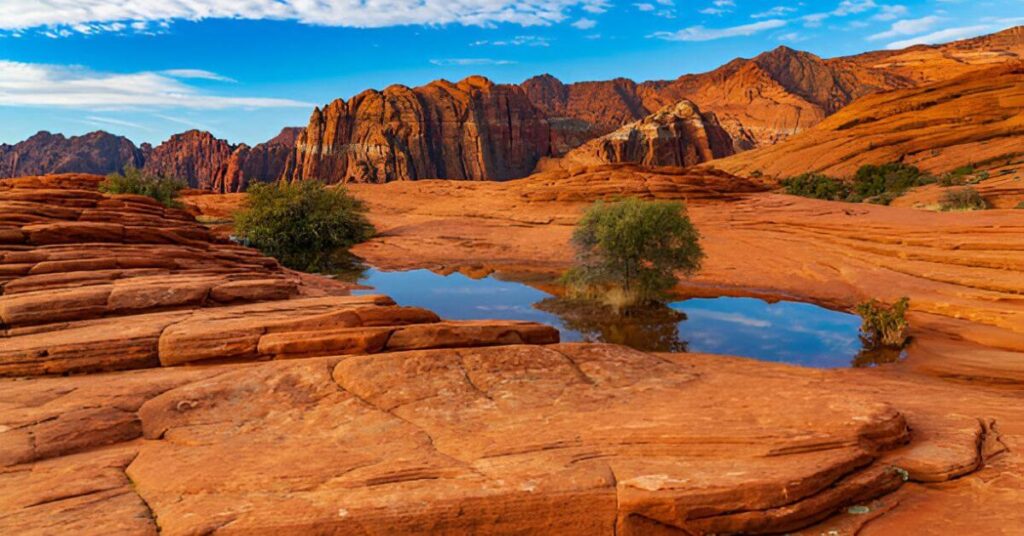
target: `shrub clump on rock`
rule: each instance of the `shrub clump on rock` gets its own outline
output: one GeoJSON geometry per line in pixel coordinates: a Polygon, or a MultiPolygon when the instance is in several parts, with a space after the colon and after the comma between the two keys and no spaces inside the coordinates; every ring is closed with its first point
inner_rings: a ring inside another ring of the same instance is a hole
{"type": "Polygon", "coordinates": [[[903,297],[892,304],[884,304],[876,300],[867,301],[857,306],[855,311],[862,317],[862,324],[860,329],[862,342],[867,350],[893,349],[901,349],[907,342],[909,325],[905,317],[909,306],[909,297],[903,297]]]}
{"type": "Polygon", "coordinates": [[[277,259],[290,268],[307,271],[323,271],[331,269],[333,261],[346,249],[371,237],[375,231],[367,219],[365,205],[341,188],[326,188],[322,182],[315,180],[306,180],[293,183],[284,182],[255,184],[249,187],[246,208],[235,214],[235,228],[238,235],[248,244],[277,259]]]}
{"type": "Polygon", "coordinates": [[[967,210],[983,210],[988,208],[988,203],[974,188],[966,187],[948,191],[944,193],[940,201],[940,207],[942,211],[967,210]]]}
{"type": "Polygon", "coordinates": [[[923,173],[914,166],[896,162],[880,165],[864,165],[859,168],[852,180],[846,181],[819,173],[806,173],[785,179],[780,182],[787,194],[826,200],[852,202],[856,203],[865,202],[888,205],[891,201],[911,188],[935,182],[935,178],[923,173]]]}
{"type": "Polygon", "coordinates": [[[123,173],[110,173],[98,187],[101,192],[113,194],[130,194],[148,196],[168,207],[181,207],[177,199],[181,190],[188,185],[182,180],[149,174],[129,165],[124,168],[123,173]]]}
{"type": "Polygon", "coordinates": [[[699,233],[690,220],[683,205],[677,202],[650,201],[629,198],[611,203],[598,202],[588,209],[578,224],[572,239],[576,252],[577,264],[564,277],[571,298],[598,301],[618,311],[627,308],[662,302],[677,282],[677,271],[689,275],[699,270],[704,254],[699,243],[699,233]]]}

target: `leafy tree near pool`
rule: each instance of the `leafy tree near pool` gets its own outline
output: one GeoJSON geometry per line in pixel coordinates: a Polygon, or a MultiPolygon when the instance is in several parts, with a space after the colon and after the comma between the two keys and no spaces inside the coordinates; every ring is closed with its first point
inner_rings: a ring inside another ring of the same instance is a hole
{"type": "Polygon", "coordinates": [[[699,233],[690,220],[683,205],[679,202],[645,201],[634,198],[629,198],[611,203],[598,202],[589,208],[578,224],[572,239],[577,253],[577,264],[564,276],[571,297],[601,301],[617,310],[630,307],[654,303],[664,300],[677,281],[676,273],[692,274],[699,269],[704,255],[699,243],[699,233]]]}
{"type": "Polygon", "coordinates": [[[340,251],[369,239],[375,231],[367,219],[365,205],[341,188],[327,188],[321,181],[305,180],[294,183],[279,182],[253,185],[249,188],[246,208],[235,215],[235,229],[239,236],[264,253],[274,257],[290,268],[308,271],[330,270],[332,261],[340,251]]]}

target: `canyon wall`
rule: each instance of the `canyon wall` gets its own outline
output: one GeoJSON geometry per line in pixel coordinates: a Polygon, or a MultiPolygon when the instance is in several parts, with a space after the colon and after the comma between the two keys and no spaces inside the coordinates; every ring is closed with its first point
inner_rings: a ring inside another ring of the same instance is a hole
{"type": "Polygon", "coordinates": [[[501,180],[525,176],[533,170],[538,160],[549,153],[549,126],[542,113],[532,105],[522,88],[512,85],[497,85],[482,77],[470,77],[456,84],[441,80],[416,88],[392,86],[381,92],[368,90],[347,101],[340,99],[314,111],[305,132],[299,136],[294,154],[285,171],[285,178],[293,180],[316,178],[329,182],[385,182],[394,180],[432,178],[485,180],[501,180]]]}

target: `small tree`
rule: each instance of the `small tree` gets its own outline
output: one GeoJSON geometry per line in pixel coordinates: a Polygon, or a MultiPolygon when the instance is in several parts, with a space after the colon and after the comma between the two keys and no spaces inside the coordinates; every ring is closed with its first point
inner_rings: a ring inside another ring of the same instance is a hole
{"type": "Polygon", "coordinates": [[[299,270],[318,271],[329,269],[332,258],[340,251],[370,238],[375,230],[366,218],[364,203],[350,196],[343,188],[327,188],[320,181],[306,180],[295,183],[257,183],[249,187],[246,208],[235,215],[235,228],[238,235],[265,254],[275,257],[288,267],[299,270]]]}
{"type": "Polygon", "coordinates": [[[566,274],[565,279],[571,295],[591,299],[599,299],[616,308],[635,306],[663,300],[677,282],[676,271],[690,275],[698,270],[704,255],[699,243],[699,234],[689,219],[684,206],[677,202],[652,202],[629,198],[608,204],[599,201],[589,208],[577,226],[572,239],[577,253],[577,265],[566,274]]]}
{"type": "Polygon", "coordinates": [[[180,207],[180,203],[176,200],[180,191],[188,185],[184,181],[178,179],[163,177],[143,172],[131,165],[127,165],[122,173],[110,173],[99,186],[101,192],[113,194],[130,194],[148,196],[168,207],[180,207]]]}
{"type": "Polygon", "coordinates": [[[988,208],[988,204],[978,191],[970,187],[949,190],[944,193],[940,201],[940,208],[944,211],[954,211],[983,210],[988,208]]]}
{"type": "Polygon", "coordinates": [[[861,338],[867,350],[876,350],[884,348],[896,349],[901,348],[906,344],[908,325],[905,316],[909,306],[909,297],[903,297],[891,305],[882,304],[876,300],[865,302],[856,307],[856,312],[862,317],[861,338]]]}

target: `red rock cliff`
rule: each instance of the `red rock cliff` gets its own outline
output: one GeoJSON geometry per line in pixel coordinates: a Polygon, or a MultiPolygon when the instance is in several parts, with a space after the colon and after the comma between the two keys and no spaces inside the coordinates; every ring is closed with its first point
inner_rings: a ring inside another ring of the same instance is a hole
{"type": "Polygon", "coordinates": [[[549,127],[541,111],[532,106],[524,91],[516,85],[496,85],[483,77],[470,77],[456,84],[440,80],[414,89],[393,85],[383,91],[366,91],[347,101],[338,99],[321,109],[315,109],[305,132],[299,136],[296,149],[284,175],[291,180],[316,178],[331,182],[385,182],[395,180],[434,178],[483,180],[501,180],[525,176],[531,172],[539,159],[549,153],[549,127]]]}
{"type": "Polygon", "coordinates": [[[565,160],[587,164],[616,163],[632,163],[648,166],[666,166],[685,167],[734,154],[731,138],[719,124],[713,113],[702,113],[691,101],[683,100],[665,107],[641,120],[626,125],[608,134],[590,141],[567,154],[565,160]]]}
{"type": "Polygon", "coordinates": [[[67,137],[42,131],[15,145],[0,144],[0,178],[51,173],[79,172],[105,174],[122,169],[127,165],[141,166],[143,155],[129,139],[100,131],[93,132],[86,135],[67,137]]]}

